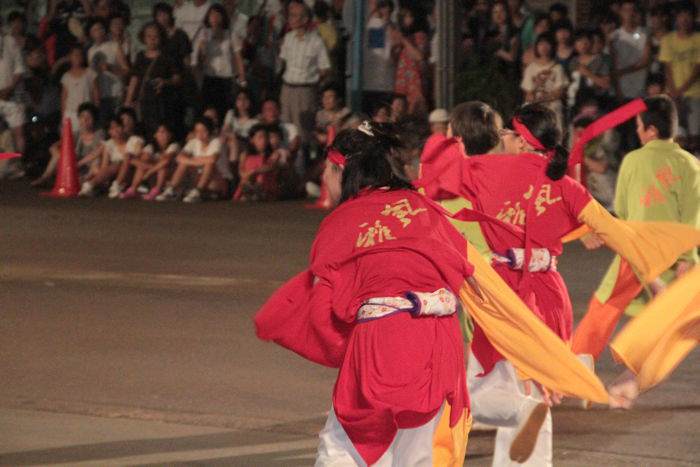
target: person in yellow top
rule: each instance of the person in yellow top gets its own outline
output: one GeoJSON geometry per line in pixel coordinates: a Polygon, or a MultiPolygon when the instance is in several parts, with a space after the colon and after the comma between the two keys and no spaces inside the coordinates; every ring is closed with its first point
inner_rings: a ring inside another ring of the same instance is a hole
{"type": "MultiPolygon", "coordinates": [[[[673,100],[663,95],[645,99],[647,110],[637,116],[637,133],[644,147],[628,153],[619,170],[614,207],[619,218],[628,221],[659,221],[680,223],[700,229],[700,165],[695,157],[673,141],[677,131],[678,115],[673,100]]],[[[644,292],[636,271],[624,260],[617,256],[591,300],[586,314],[575,331],[572,343],[573,351],[578,354],[589,354],[597,358],[604,348],[623,312],[635,316],[646,303],[649,292],[644,292]]],[[[658,293],[676,277],[688,271],[698,260],[698,248],[693,248],[683,254],[672,270],[667,271],[650,284],[650,293],[658,293]]]]}
{"type": "Polygon", "coordinates": [[[691,152],[697,153],[700,148],[700,32],[693,32],[696,10],[695,5],[691,2],[683,2],[676,8],[676,31],[668,34],[662,38],[659,56],[659,60],[665,64],[666,82],[666,88],[669,95],[678,101],[683,110],[682,114],[687,116],[687,121],[683,123],[687,131],[687,142],[684,146],[691,152]]]}
{"type": "Polygon", "coordinates": [[[654,386],[666,378],[697,345],[700,340],[700,266],[695,266],[692,270],[675,282],[665,291],[659,295],[633,320],[616,336],[610,347],[616,360],[624,364],[627,368],[609,387],[611,398],[610,408],[629,408],[641,392],[654,386]]]}

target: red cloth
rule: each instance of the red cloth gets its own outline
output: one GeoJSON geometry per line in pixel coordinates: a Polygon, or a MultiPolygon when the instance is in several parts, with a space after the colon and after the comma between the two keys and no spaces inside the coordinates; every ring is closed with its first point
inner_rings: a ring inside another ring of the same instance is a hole
{"type": "MultiPolygon", "coordinates": [[[[538,154],[522,154],[518,155],[488,155],[465,159],[462,165],[462,195],[471,201],[474,209],[491,217],[481,221],[481,228],[492,252],[504,255],[509,248],[548,248],[553,255],[560,255],[563,250],[560,238],[580,225],[577,216],[591,199],[584,187],[567,176],[555,182],[546,177],[547,159],[538,154]]],[[[503,264],[497,264],[493,267],[535,314],[541,318],[562,340],[568,340],[571,336],[573,321],[572,307],[565,284],[559,273],[554,271],[532,273],[520,270],[514,270],[503,264]]],[[[490,371],[497,362],[503,358],[486,338],[482,330],[476,327],[471,350],[486,372],[490,371]]],[[[526,252],[525,264],[529,264],[529,256],[526,252]]]]}
{"type": "MultiPolygon", "coordinates": [[[[277,192],[277,187],[278,187],[274,171],[258,174],[255,178],[255,183],[261,185],[262,189],[268,198],[274,198],[277,192]]],[[[251,171],[263,168],[266,164],[265,156],[261,155],[246,155],[244,162],[244,171],[251,171]]],[[[240,200],[243,194],[243,179],[234,194],[233,200],[235,201],[240,200]]]]}
{"type": "Polygon", "coordinates": [[[420,180],[414,182],[416,186],[424,189],[426,196],[434,200],[451,199],[456,197],[460,193],[461,181],[461,165],[466,156],[459,141],[455,138],[448,138],[440,134],[435,134],[430,136],[425,144],[420,158],[421,166],[420,180]]]}
{"type": "Polygon", "coordinates": [[[432,291],[445,287],[457,292],[473,269],[466,259],[466,242],[450,224],[440,208],[419,193],[407,190],[372,190],[340,205],[323,222],[311,251],[310,268],[287,283],[272,296],[255,317],[257,336],[265,340],[272,340],[315,362],[340,369],[333,393],[333,406],[339,421],[362,457],[369,464],[376,462],[390,445],[398,429],[416,427],[424,424],[434,417],[446,399],[451,405],[451,426],[455,425],[468,405],[462,338],[458,316],[413,318],[409,313],[400,313],[371,321],[355,324],[357,310],[363,301],[372,297],[400,296],[409,291],[432,291]],[[382,240],[376,234],[373,246],[366,235],[370,227],[385,228],[382,240]],[[411,213],[402,217],[389,209],[407,201],[411,213]]]}
{"type": "Polygon", "coordinates": [[[568,165],[568,169],[567,174],[571,176],[575,173],[577,166],[581,169],[581,180],[585,187],[585,172],[583,169],[583,161],[585,145],[594,138],[608,130],[617,126],[634,117],[638,114],[646,110],[646,105],[642,99],[635,99],[596,120],[584,129],[571,150],[568,165]]]}

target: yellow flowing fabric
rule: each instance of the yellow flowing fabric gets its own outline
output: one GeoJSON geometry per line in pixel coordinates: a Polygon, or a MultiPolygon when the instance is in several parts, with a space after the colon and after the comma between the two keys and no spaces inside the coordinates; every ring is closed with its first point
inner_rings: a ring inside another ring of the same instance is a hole
{"type": "Polygon", "coordinates": [[[606,245],[628,261],[641,281],[645,284],[650,283],[674,264],[681,255],[700,244],[700,230],[688,225],[669,222],[655,222],[625,221],[615,218],[597,202],[593,200],[586,205],[579,215],[579,220],[589,226],[591,230],[602,238],[606,245]]]}
{"type": "Polygon", "coordinates": [[[698,345],[700,338],[700,266],[697,266],[677,280],[666,290],[653,299],[638,316],[628,323],[612,342],[610,346],[616,360],[623,363],[636,374],[641,391],[657,384],[672,372],[689,352],[698,345]]]}
{"type": "Polygon", "coordinates": [[[547,388],[565,395],[604,404],[608,403],[609,397],[603,384],[594,373],[584,366],[561,339],[550,330],[522,301],[510,288],[490,265],[478,253],[472,245],[468,243],[468,259],[474,266],[474,276],[480,288],[483,300],[466,282],[460,291],[460,298],[467,312],[482,329],[489,340],[498,351],[515,366],[522,376],[535,380],[547,388]]]}

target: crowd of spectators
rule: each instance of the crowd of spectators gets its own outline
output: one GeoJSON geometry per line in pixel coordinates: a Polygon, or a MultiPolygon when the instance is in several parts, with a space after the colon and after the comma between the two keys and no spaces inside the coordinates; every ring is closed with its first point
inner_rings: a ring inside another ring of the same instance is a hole
{"type": "MultiPolygon", "coordinates": [[[[0,164],[0,178],[27,176],[35,187],[51,186],[60,156],[59,134],[66,121],[71,121],[82,186],[80,194],[153,200],[227,198],[241,201],[279,199],[317,195],[325,145],[334,132],[357,125],[367,117],[379,122],[410,121],[420,135],[447,131],[448,111],[434,108],[433,81],[438,50],[435,1],[368,0],[365,23],[354,25],[354,0],[178,0],[151,4],[150,17],[137,24],[125,0],[47,0],[45,12],[37,19],[19,8],[5,16],[0,42],[0,152],[23,152],[22,160],[0,164]],[[352,36],[358,26],[364,34],[362,110],[354,113],[345,106],[351,63],[352,36]]],[[[589,22],[574,24],[565,5],[555,2],[545,11],[533,10],[522,0],[464,2],[464,15],[459,22],[458,68],[500,78],[497,94],[511,96],[514,103],[544,102],[556,112],[562,129],[571,137],[600,115],[634,98],[668,93],[681,109],[682,145],[692,151],[700,151],[700,33],[695,32],[696,10],[692,1],[611,1],[603,11],[593,11],[589,22]]],[[[599,192],[608,194],[623,153],[637,145],[633,124],[596,140],[587,151],[586,165],[599,192]]],[[[502,108],[505,117],[514,109],[502,108]]]]}

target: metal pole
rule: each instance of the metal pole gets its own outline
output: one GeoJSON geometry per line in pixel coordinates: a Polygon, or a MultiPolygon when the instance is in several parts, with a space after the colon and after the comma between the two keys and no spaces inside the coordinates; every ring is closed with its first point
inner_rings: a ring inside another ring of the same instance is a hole
{"type": "Polygon", "coordinates": [[[363,63],[365,16],[365,0],[354,0],[354,25],[352,46],[352,64],[351,87],[351,107],[353,112],[361,112],[363,76],[363,63]]]}
{"type": "Polygon", "coordinates": [[[437,49],[438,47],[437,59],[435,69],[435,83],[434,98],[436,107],[441,107],[449,110],[454,104],[455,96],[455,74],[457,45],[456,36],[456,23],[458,16],[457,6],[455,0],[437,0],[436,23],[436,32],[438,39],[437,49]]]}

